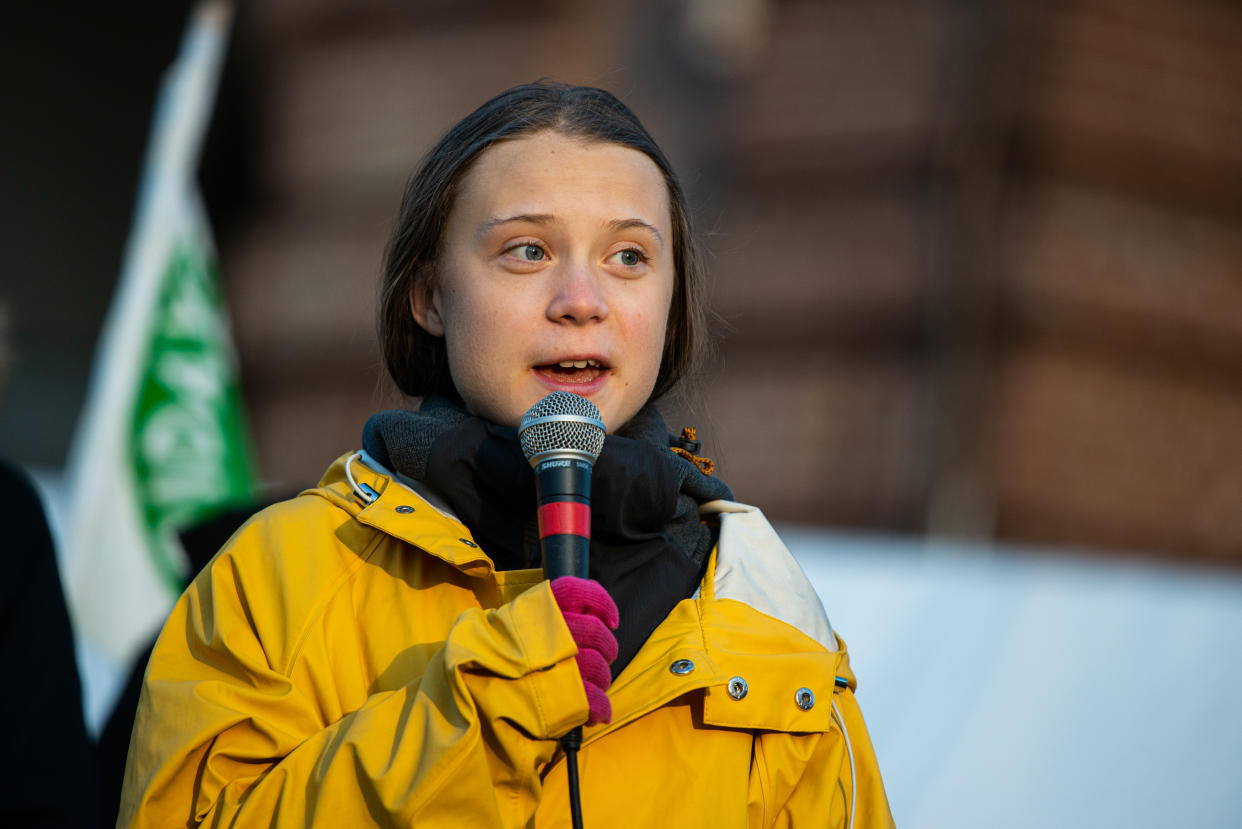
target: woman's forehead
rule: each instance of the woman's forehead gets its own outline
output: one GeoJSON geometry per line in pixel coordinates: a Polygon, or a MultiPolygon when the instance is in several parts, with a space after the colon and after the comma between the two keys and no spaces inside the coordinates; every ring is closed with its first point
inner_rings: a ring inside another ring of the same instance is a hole
{"type": "Polygon", "coordinates": [[[538,216],[555,220],[593,218],[608,222],[638,220],[656,227],[664,239],[670,238],[669,188],[660,169],[646,154],[621,144],[582,139],[548,131],[498,143],[483,152],[462,181],[454,212],[477,228],[482,223],[494,223],[511,216],[538,216]]]}

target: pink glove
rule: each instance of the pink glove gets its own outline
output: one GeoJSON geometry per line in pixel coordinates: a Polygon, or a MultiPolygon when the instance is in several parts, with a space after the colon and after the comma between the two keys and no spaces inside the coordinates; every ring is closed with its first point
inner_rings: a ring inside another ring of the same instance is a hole
{"type": "Polygon", "coordinates": [[[612,598],[597,581],[568,576],[563,576],[551,581],[551,590],[578,649],[575,657],[587,696],[589,709],[587,725],[611,722],[611,705],[606,692],[611,683],[609,663],[617,657],[617,642],[611,631],[616,629],[619,623],[619,612],[612,598]]]}

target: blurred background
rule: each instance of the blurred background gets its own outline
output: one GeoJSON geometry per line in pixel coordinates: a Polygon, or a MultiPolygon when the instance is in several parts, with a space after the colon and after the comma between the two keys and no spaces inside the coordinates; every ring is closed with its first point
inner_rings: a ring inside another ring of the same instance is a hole
{"type": "MultiPolygon", "coordinates": [[[[1232,708],[1242,628],[1242,5],[1222,0],[1065,0],[1061,2],[844,0],[470,1],[268,0],[239,7],[200,176],[216,239],[259,475],[272,495],[313,485],[332,458],[357,445],[367,416],[404,402],[382,377],[373,324],[378,271],[406,176],[440,133],[499,89],[541,77],[608,87],[634,108],[680,170],[707,246],[720,345],[698,393],[670,402],[670,426],[693,424],[735,493],[784,527],[850,646],[899,825],[1093,825],[1242,824],[1242,796],[1229,788],[1242,764],[1242,717],[1232,708]]],[[[6,31],[2,301],[11,351],[0,421],[0,453],[33,469],[54,500],[128,232],[158,78],[175,56],[189,2],[136,2],[121,9],[87,6],[74,15],[28,7],[6,31]]]]}

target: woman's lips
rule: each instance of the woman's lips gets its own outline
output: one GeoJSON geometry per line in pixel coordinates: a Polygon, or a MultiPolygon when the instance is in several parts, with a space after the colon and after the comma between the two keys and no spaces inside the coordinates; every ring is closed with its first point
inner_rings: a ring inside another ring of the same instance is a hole
{"type": "Polygon", "coordinates": [[[537,366],[533,368],[534,374],[544,384],[556,390],[566,390],[583,395],[587,395],[601,387],[611,373],[611,369],[595,361],[577,360],[537,366]]]}

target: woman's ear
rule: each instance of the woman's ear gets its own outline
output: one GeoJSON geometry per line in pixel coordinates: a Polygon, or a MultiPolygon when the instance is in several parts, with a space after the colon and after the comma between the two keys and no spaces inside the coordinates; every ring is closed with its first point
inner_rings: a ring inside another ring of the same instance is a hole
{"type": "Polygon", "coordinates": [[[424,277],[415,279],[410,294],[410,306],[412,315],[417,323],[428,333],[433,336],[440,337],[444,336],[444,327],[439,308],[439,291],[430,283],[433,281],[424,277]]]}

